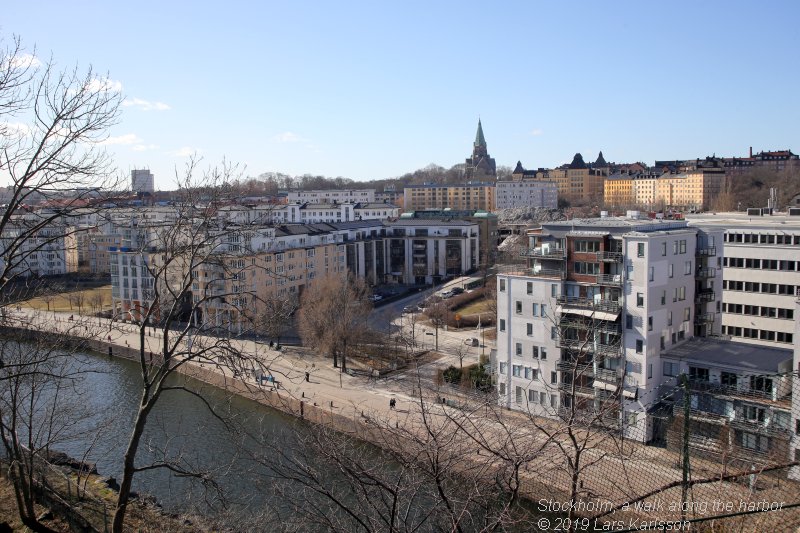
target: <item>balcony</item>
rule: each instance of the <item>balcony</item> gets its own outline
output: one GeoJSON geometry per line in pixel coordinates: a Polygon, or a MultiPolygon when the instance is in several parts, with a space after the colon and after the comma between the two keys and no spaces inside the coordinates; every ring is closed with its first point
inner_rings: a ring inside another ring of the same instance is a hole
{"type": "Polygon", "coordinates": [[[573,383],[563,383],[563,382],[559,384],[559,390],[567,394],[573,394],[582,396],[595,397],[595,390],[593,387],[589,386],[575,384],[573,389],[573,383]]]}
{"type": "Polygon", "coordinates": [[[715,300],[715,292],[712,290],[704,290],[697,293],[695,297],[695,304],[701,304],[713,301],[715,300]]]}
{"type": "Polygon", "coordinates": [[[596,252],[597,260],[601,262],[606,262],[621,263],[624,255],[620,252],[604,251],[596,252]]]}
{"type": "Polygon", "coordinates": [[[715,322],[715,313],[704,313],[695,316],[694,323],[697,325],[711,324],[715,322]]]}
{"type": "Polygon", "coordinates": [[[601,333],[620,334],[621,332],[621,323],[617,322],[602,320],[582,320],[570,315],[563,317],[559,322],[559,325],[562,329],[567,328],[571,328],[583,330],[590,330],[601,333]]]}
{"type": "Polygon", "coordinates": [[[706,392],[715,396],[728,397],[749,400],[774,400],[773,392],[775,389],[768,391],[746,388],[741,385],[724,385],[707,381],[689,379],[688,383],[690,390],[698,392],[706,392]]]}
{"type": "Polygon", "coordinates": [[[702,268],[697,270],[696,278],[701,279],[707,279],[714,278],[715,276],[716,269],[712,268],[702,268]]]}
{"type": "Polygon", "coordinates": [[[622,284],[622,274],[598,274],[597,277],[597,285],[620,287],[622,284]]]}
{"type": "Polygon", "coordinates": [[[595,299],[582,297],[562,296],[558,296],[557,301],[558,305],[562,306],[563,310],[567,311],[571,309],[575,309],[606,312],[611,313],[618,313],[622,310],[619,302],[615,300],[601,299],[595,299]]]}
{"type": "Polygon", "coordinates": [[[523,249],[520,253],[520,257],[536,258],[556,260],[566,260],[566,250],[561,248],[548,247],[548,248],[541,247],[539,248],[531,248],[523,249]]]}
{"type": "Polygon", "coordinates": [[[592,363],[578,363],[571,361],[562,361],[557,361],[556,369],[559,371],[568,373],[569,375],[582,376],[588,376],[590,377],[594,375],[594,369],[592,363]]]}
{"type": "Polygon", "coordinates": [[[621,375],[621,369],[612,369],[598,368],[595,372],[595,379],[608,383],[611,383],[615,384],[619,382],[621,375]]]}
{"type": "Polygon", "coordinates": [[[533,277],[554,278],[562,280],[566,279],[566,271],[559,269],[541,269],[532,268],[529,275],[533,277]]]}
{"type": "Polygon", "coordinates": [[[703,247],[698,247],[696,250],[696,256],[701,257],[712,257],[716,256],[716,246],[705,246],[703,247]]]}
{"type": "Polygon", "coordinates": [[[614,356],[618,356],[620,353],[620,344],[605,344],[590,340],[570,339],[560,338],[557,342],[557,347],[572,350],[579,350],[585,353],[590,353],[614,356]]]}

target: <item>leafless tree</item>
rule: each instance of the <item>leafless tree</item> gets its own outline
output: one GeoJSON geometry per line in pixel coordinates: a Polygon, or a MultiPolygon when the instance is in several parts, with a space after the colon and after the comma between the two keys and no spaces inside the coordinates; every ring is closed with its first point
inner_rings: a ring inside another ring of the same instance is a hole
{"type": "Polygon", "coordinates": [[[369,297],[371,291],[363,280],[350,276],[328,276],[317,281],[306,290],[301,299],[301,305],[299,313],[299,330],[304,344],[333,356],[333,366],[338,368],[340,356],[342,373],[347,371],[346,360],[348,347],[353,347],[368,331],[367,319],[372,307],[369,297]]]}
{"type": "Polygon", "coordinates": [[[293,317],[299,306],[299,302],[296,293],[288,293],[284,295],[274,293],[267,296],[255,306],[256,312],[256,316],[251,320],[254,324],[254,329],[257,334],[266,334],[270,339],[280,343],[281,338],[292,325],[293,317]]]}

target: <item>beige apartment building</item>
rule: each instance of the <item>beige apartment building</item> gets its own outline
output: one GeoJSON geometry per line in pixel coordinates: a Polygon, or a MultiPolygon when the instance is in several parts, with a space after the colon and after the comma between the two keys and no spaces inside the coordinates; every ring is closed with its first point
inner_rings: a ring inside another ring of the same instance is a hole
{"type": "Polygon", "coordinates": [[[711,209],[715,198],[722,192],[725,181],[724,169],[719,168],[700,168],[679,174],[643,175],[630,176],[620,175],[612,176],[604,183],[603,200],[605,206],[624,206],[623,201],[631,201],[630,205],[650,209],[674,208],[684,210],[706,210],[711,209]]]}
{"type": "Polygon", "coordinates": [[[464,185],[423,185],[404,188],[404,211],[415,211],[427,209],[478,210],[492,211],[496,210],[495,183],[486,183],[469,182],[464,185]]]}

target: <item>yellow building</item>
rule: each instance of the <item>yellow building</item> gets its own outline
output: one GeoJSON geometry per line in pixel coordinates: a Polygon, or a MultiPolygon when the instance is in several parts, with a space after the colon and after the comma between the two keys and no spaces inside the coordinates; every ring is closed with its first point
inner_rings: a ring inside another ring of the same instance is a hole
{"type": "Polygon", "coordinates": [[[464,185],[425,185],[408,187],[404,188],[404,211],[415,211],[427,209],[477,210],[494,211],[496,206],[495,195],[495,183],[468,183],[464,185]]]}
{"type": "Polygon", "coordinates": [[[603,203],[605,207],[620,208],[635,206],[634,184],[634,180],[632,176],[628,175],[616,175],[607,178],[604,182],[603,203]]]}

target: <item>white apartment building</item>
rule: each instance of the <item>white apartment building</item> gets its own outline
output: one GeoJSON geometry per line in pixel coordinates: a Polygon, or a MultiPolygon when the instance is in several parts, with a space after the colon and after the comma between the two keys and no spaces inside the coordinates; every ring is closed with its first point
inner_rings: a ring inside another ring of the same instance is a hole
{"type": "Polygon", "coordinates": [[[224,219],[243,224],[306,224],[347,222],[359,220],[385,220],[399,217],[399,207],[388,203],[346,202],[318,203],[302,202],[293,204],[283,205],[265,204],[254,206],[226,206],[219,209],[219,216],[224,219]]]}
{"type": "Polygon", "coordinates": [[[496,209],[501,209],[526,207],[557,209],[558,193],[556,182],[549,180],[526,180],[496,181],[496,209]]]}
{"type": "Polygon", "coordinates": [[[375,189],[339,190],[331,189],[329,190],[289,191],[287,198],[289,203],[332,203],[336,202],[340,203],[369,202],[375,202],[375,189]]]}
{"type": "Polygon", "coordinates": [[[148,169],[135,169],[131,171],[131,190],[135,193],[152,193],[155,191],[154,186],[154,176],[148,169]]]}
{"type": "Polygon", "coordinates": [[[693,337],[719,334],[720,328],[721,294],[719,277],[722,231],[708,232],[689,227],[685,221],[641,220],[635,211],[627,218],[603,218],[544,223],[540,229],[529,231],[528,266],[510,266],[498,274],[498,335],[495,365],[501,404],[546,416],[557,416],[562,408],[579,405],[581,409],[598,409],[631,439],[650,441],[653,424],[647,410],[657,402],[656,392],[663,379],[660,353],[693,337]]]}
{"type": "Polygon", "coordinates": [[[723,230],[725,243],[722,310],[722,334],[743,342],[780,347],[791,347],[795,339],[795,323],[798,319],[795,309],[795,296],[800,288],[800,217],[783,214],[759,216],[750,216],[743,213],[718,213],[686,216],[690,225],[697,228],[723,230]]]}

